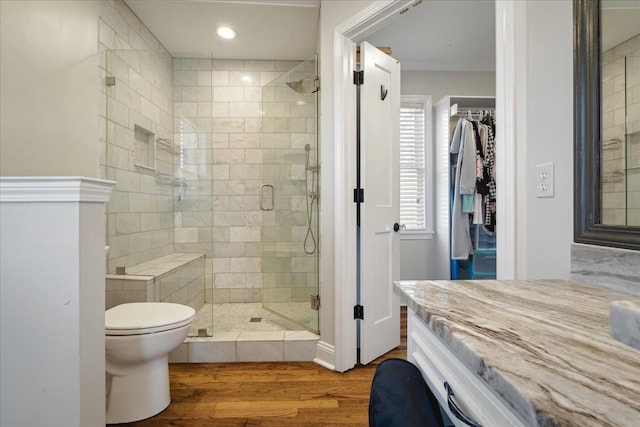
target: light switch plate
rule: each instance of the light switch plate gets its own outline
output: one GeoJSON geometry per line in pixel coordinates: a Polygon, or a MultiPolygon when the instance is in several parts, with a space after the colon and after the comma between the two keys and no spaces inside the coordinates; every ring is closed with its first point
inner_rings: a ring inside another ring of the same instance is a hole
{"type": "Polygon", "coordinates": [[[554,197],[554,166],[553,162],[549,162],[551,163],[540,164],[536,166],[536,197],[541,198],[554,197]]]}

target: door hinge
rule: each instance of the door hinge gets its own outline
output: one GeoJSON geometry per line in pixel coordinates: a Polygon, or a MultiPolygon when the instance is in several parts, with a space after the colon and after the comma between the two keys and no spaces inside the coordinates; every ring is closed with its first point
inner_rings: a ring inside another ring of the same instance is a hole
{"type": "Polygon", "coordinates": [[[355,305],[354,308],[354,319],[364,319],[363,315],[364,309],[362,305],[355,305]]]}
{"type": "Polygon", "coordinates": [[[364,71],[362,70],[358,71],[354,71],[353,73],[354,79],[354,84],[358,86],[362,85],[364,82],[364,71]]]}
{"type": "Polygon", "coordinates": [[[314,310],[318,311],[320,307],[320,296],[317,294],[311,294],[311,300],[310,298],[311,308],[314,310]]]}
{"type": "Polygon", "coordinates": [[[356,188],[355,190],[354,188],[354,203],[364,203],[364,189],[360,188],[356,188]]]}

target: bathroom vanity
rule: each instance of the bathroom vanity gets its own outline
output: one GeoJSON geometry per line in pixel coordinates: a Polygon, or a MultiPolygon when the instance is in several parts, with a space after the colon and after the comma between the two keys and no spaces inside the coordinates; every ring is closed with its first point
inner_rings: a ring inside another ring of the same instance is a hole
{"type": "Polygon", "coordinates": [[[408,359],[417,365],[439,402],[456,426],[475,425],[490,427],[501,426],[640,426],[640,351],[613,339],[609,332],[609,305],[615,301],[634,300],[633,296],[573,281],[563,280],[478,280],[473,281],[400,281],[394,283],[395,291],[409,307],[407,341],[408,359]],[[467,415],[468,423],[459,420],[467,415]]]}

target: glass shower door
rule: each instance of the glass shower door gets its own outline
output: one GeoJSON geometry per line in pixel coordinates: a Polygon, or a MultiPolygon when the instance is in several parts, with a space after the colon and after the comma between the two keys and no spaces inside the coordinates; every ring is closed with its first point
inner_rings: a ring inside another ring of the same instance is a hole
{"type": "Polygon", "coordinates": [[[316,59],[300,62],[300,64],[263,87],[262,92],[262,181],[259,198],[263,217],[262,242],[263,306],[313,332],[318,332],[318,312],[312,301],[318,293],[318,207],[317,127],[316,59]]]}

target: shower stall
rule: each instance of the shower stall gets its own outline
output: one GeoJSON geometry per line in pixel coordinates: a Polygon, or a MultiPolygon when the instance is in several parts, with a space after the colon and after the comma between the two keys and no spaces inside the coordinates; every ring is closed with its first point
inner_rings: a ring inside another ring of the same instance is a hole
{"type": "Polygon", "coordinates": [[[173,58],[161,51],[109,50],[104,60],[105,93],[103,147],[101,166],[103,177],[117,182],[106,211],[108,254],[107,305],[143,300],[178,302],[196,307],[199,315],[190,335],[209,336],[228,330],[260,330],[261,321],[265,330],[279,327],[289,330],[307,330],[318,334],[318,154],[317,119],[318,85],[316,57],[302,61],[256,61],[173,58]]]}

